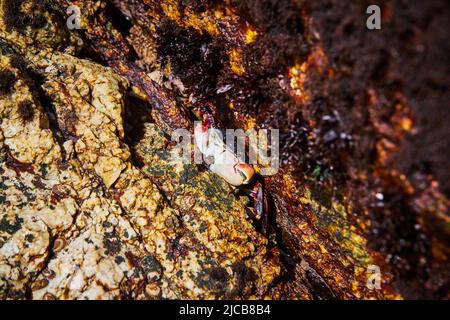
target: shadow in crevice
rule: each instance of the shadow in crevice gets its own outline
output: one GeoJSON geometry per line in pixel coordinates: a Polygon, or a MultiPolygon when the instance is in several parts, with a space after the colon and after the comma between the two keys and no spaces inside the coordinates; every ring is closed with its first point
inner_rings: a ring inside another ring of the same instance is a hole
{"type": "Polygon", "coordinates": [[[148,123],[154,123],[151,113],[151,107],[148,103],[137,98],[131,95],[126,96],[125,106],[126,105],[123,116],[124,124],[124,141],[130,148],[132,162],[135,167],[140,168],[144,167],[144,163],[137,154],[135,150],[137,145],[145,136],[145,125],[148,123]]]}

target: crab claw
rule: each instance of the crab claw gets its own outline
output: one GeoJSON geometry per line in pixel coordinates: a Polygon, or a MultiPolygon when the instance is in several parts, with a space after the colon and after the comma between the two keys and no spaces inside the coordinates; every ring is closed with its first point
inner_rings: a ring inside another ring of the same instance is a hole
{"type": "Polygon", "coordinates": [[[210,127],[209,124],[204,121],[196,124],[194,133],[196,145],[205,157],[212,157],[213,161],[209,167],[210,170],[220,176],[230,184],[234,186],[240,186],[248,184],[255,175],[255,171],[252,165],[244,163],[236,155],[224,142],[218,130],[210,127]]]}
{"type": "Polygon", "coordinates": [[[255,173],[253,166],[239,162],[233,165],[219,162],[216,162],[211,165],[209,169],[221,177],[225,180],[230,184],[234,186],[240,186],[248,184],[252,179],[255,173]]]}
{"type": "Polygon", "coordinates": [[[255,171],[253,166],[248,164],[243,163],[239,163],[234,166],[235,172],[236,172],[242,177],[240,185],[245,185],[251,182],[251,181],[255,175],[255,171]]]}

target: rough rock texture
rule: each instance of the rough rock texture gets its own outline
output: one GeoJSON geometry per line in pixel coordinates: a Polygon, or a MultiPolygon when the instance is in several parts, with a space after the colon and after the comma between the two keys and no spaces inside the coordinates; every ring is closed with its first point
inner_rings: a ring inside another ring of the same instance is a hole
{"type": "MultiPolygon", "coordinates": [[[[166,149],[164,138],[150,123],[145,128],[141,147],[149,158],[149,167],[137,168],[124,138],[123,117],[134,104],[125,102],[131,96],[131,87],[127,80],[101,65],[56,50],[59,38],[55,37],[55,43],[40,42],[38,37],[29,45],[29,37],[16,32],[8,34],[3,29],[1,71],[12,74],[12,85],[1,97],[1,130],[2,134],[0,294],[2,298],[66,299],[167,298],[207,298],[264,297],[269,286],[280,273],[276,251],[267,250],[267,241],[255,231],[245,213],[245,202],[235,198],[227,184],[212,174],[169,161],[172,157],[166,149]],[[157,181],[165,167],[167,182],[161,186],[157,181]]],[[[143,103],[135,100],[134,107],[149,108],[143,103]]],[[[66,52],[75,52],[77,48],[71,47],[66,52]]]]}
{"type": "Polygon", "coordinates": [[[448,51],[437,42],[448,34],[444,25],[450,7],[443,2],[408,5],[399,0],[383,3],[383,30],[369,32],[365,27],[365,2],[266,0],[225,1],[129,0],[119,1],[1,0],[0,13],[0,299],[170,299],[271,298],[276,299],[449,298],[448,159],[444,136],[448,131],[448,112],[438,119],[420,108],[438,110],[448,95],[448,51]],[[214,105],[217,121],[235,128],[278,128],[281,132],[282,169],[275,175],[264,179],[269,195],[268,228],[251,218],[251,201],[202,166],[182,163],[169,140],[172,130],[182,127],[192,130],[194,100],[214,105]],[[81,7],[82,30],[67,29],[65,11],[70,4],[81,7]],[[381,290],[370,290],[366,285],[371,264],[381,267],[381,290]],[[417,78],[410,69],[419,67],[420,74],[417,78]]]}

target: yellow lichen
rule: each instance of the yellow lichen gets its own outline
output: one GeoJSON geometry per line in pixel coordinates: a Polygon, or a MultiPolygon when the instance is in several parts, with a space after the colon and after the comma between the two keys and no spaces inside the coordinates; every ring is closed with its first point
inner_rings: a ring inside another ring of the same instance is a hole
{"type": "Polygon", "coordinates": [[[242,54],[239,49],[233,49],[229,51],[229,56],[231,69],[236,75],[241,76],[245,73],[245,69],[243,65],[242,54]]]}
{"type": "Polygon", "coordinates": [[[289,70],[290,85],[296,98],[297,98],[301,101],[306,102],[308,101],[308,96],[304,88],[304,84],[306,80],[306,73],[307,67],[306,63],[302,63],[302,64],[297,63],[292,67],[289,70]]]}
{"type": "Polygon", "coordinates": [[[161,4],[164,14],[174,22],[180,26],[187,28],[191,27],[198,31],[202,33],[206,32],[213,36],[217,36],[219,32],[217,25],[218,20],[222,18],[223,14],[218,10],[211,12],[208,10],[199,14],[194,13],[190,7],[185,8],[184,12],[182,14],[178,9],[177,1],[172,0],[168,0],[170,1],[165,1],[161,4]]]}
{"type": "Polygon", "coordinates": [[[246,44],[250,44],[256,41],[256,40],[258,36],[258,32],[249,28],[246,32],[245,35],[245,42],[246,44]]]}
{"type": "Polygon", "coordinates": [[[250,130],[255,128],[256,126],[256,122],[257,124],[256,118],[252,117],[249,117],[246,124],[245,123],[245,128],[243,129],[248,130],[250,130]]]}
{"type": "Polygon", "coordinates": [[[309,72],[314,71],[321,74],[325,71],[325,68],[328,63],[328,59],[322,48],[320,46],[316,46],[305,62],[297,62],[293,67],[289,68],[289,72],[290,86],[296,99],[303,103],[307,103],[309,100],[309,96],[308,92],[305,88],[305,84],[308,78],[309,72]]]}

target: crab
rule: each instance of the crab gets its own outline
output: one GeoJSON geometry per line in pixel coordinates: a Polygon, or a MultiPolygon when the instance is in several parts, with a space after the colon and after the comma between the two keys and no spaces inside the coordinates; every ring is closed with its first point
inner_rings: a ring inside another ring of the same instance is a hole
{"type": "Polygon", "coordinates": [[[209,160],[206,164],[211,171],[219,176],[229,183],[236,190],[241,191],[252,198],[255,213],[250,212],[253,219],[262,220],[263,229],[266,229],[267,221],[268,207],[267,194],[263,186],[263,183],[252,165],[246,163],[239,158],[224,141],[220,131],[215,124],[213,116],[209,110],[204,106],[197,109],[197,114],[201,120],[196,123],[194,130],[194,137],[196,145],[202,154],[209,160]]]}

